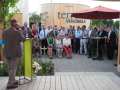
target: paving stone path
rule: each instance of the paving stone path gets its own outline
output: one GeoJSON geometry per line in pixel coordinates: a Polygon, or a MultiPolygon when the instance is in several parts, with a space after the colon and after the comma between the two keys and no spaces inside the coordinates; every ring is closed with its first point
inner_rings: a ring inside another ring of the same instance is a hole
{"type": "MultiPolygon", "coordinates": [[[[116,63],[117,63],[117,56],[115,56],[113,60],[108,60],[104,55],[104,60],[100,61],[96,60],[94,61],[90,58],[89,60],[86,55],[82,55],[74,54],[73,52],[73,58],[71,59],[66,59],[66,57],[58,58],[56,55],[52,61],[54,63],[55,67],[55,72],[112,72],[116,74],[116,75],[120,77],[120,73],[118,72],[117,71],[117,67],[112,65],[116,63]]],[[[45,60],[49,60],[48,56],[47,55],[43,55],[41,59],[44,61],[45,60]]]]}

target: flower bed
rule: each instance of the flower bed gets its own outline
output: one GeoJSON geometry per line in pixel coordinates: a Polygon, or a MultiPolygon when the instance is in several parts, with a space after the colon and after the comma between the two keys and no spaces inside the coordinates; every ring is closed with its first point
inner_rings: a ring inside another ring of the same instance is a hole
{"type": "Polygon", "coordinates": [[[54,75],[54,65],[51,60],[43,62],[41,59],[40,62],[38,62],[42,68],[41,71],[40,69],[37,75],[40,76],[38,75],[42,76],[49,75],[54,75]]]}
{"type": "MultiPolygon", "coordinates": [[[[34,60],[33,59],[33,64],[37,63],[38,66],[38,63],[40,67],[36,67],[36,66],[32,68],[35,70],[35,71],[38,77],[39,76],[43,76],[50,75],[54,75],[54,65],[51,60],[43,62],[42,60],[36,60],[38,61],[34,60]],[[40,69],[40,70],[39,71],[39,69],[40,69]]],[[[6,60],[5,62],[1,64],[0,62],[0,76],[8,76],[8,69],[6,68],[8,68],[6,60]]],[[[20,59],[20,69],[21,73],[20,73],[22,77],[24,74],[24,59],[20,59]]],[[[19,70],[17,67],[16,75],[18,76],[19,74],[19,70]]]]}

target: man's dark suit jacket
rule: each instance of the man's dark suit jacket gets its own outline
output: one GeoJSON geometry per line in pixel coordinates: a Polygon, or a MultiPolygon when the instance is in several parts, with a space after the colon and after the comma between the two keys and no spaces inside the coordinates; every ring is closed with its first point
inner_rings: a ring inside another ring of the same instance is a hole
{"type": "Polygon", "coordinates": [[[40,34],[41,28],[40,26],[37,26],[36,29],[38,32],[38,34],[40,34]],[[38,29],[39,27],[39,31],[38,29]]]}
{"type": "MultiPolygon", "coordinates": [[[[110,38],[109,43],[111,46],[117,45],[116,44],[116,36],[115,32],[110,31],[112,32],[111,33],[109,37],[110,38]]],[[[110,32],[107,32],[107,36],[108,38],[108,33],[110,32]]]]}
{"type": "Polygon", "coordinates": [[[2,35],[2,39],[4,44],[4,52],[3,52],[5,57],[13,57],[11,58],[16,57],[22,57],[21,46],[20,47],[20,42],[24,42],[26,39],[22,37],[22,34],[18,31],[14,29],[16,28],[11,27],[3,31],[2,35]]]}
{"type": "MultiPolygon", "coordinates": [[[[106,31],[103,30],[102,34],[100,36],[99,33],[100,35],[100,31],[99,30],[97,34],[99,35],[99,37],[103,37],[106,36],[106,31]]],[[[105,43],[105,39],[100,39],[99,42],[99,44],[104,44],[105,43]]]]}
{"type": "MultiPolygon", "coordinates": [[[[27,26],[28,36],[28,38],[31,38],[31,35],[30,30],[27,26]]],[[[21,26],[21,30],[25,30],[25,29],[24,25],[22,28],[21,26]]],[[[26,33],[25,36],[26,38],[26,33]]]]}
{"type": "Polygon", "coordinates": [[[49,32],[52,33],[54,38],[58,35],[58,31],[51,30],[53,31],[49,32]]]}

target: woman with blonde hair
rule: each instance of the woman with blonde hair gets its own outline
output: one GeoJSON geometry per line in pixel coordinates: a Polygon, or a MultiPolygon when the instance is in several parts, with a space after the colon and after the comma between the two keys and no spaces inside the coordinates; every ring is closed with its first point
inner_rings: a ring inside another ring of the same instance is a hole
{"type": "Polygon", "coordinates": [[[56,49],[58,56],[58,57],[62,57],[63,47],[62,41],[60,35],[57,35],[56,40],[55,38],[56,49]]]}

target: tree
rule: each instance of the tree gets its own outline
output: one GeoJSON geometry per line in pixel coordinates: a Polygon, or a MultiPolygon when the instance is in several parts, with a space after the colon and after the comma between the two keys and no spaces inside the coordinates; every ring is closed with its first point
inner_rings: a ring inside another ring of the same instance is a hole
{"type": "Polygon", "coordinates": [[[92,20],[91,19],[90,24],[94,26],[98,26],[99,20],[92,20]]]}
{"type": "Polygon", "coordinates": [[[109,26],[113,26],[114,22],[114,20],[110,19],[103,19],[102,21],[101,19],[100,23],[99,20],[91,20],[91,25],[98,26],[99,23],[101,24],[99,25],[106,25],[108,27],[109,26]]]}
{"type": "Polygon", "coordinates": [[[116,20],[114,23],[115,26],[116,24],[116,27],[119,31],[119,20],[116,20]]]}
{"type": "Polygon", "coordinates": [[[102,20],[102,24],[108,26],[106,27],[110,26],[113,26],[114,22],[114,20],[110,19],[105,19],[107,20],[102,20]]]}
{"type": "Polygon", "coordinates": [[[4,28],[4,29],[8,27],[9,27],[10,23],[10,21],[13,17],[15,15],[17,15],[15,14],[21,11],[16,7],[16,2],[17,4],[19,0],[0,0],[0,22],[3,22],[4,28]],[[10,8],[14,10],[13,12],[10,12],[10,8]]]}
{"type": "Polygon", "coordinates": [[[30,13],[29,14],[29,18],[30,22],[36,23],[37,22],[42,22],[44,25],[46,22],[46,18],[48,18],[47,14],[49,13],[46,12],[37,14],[37,11],[30,13]]]}

